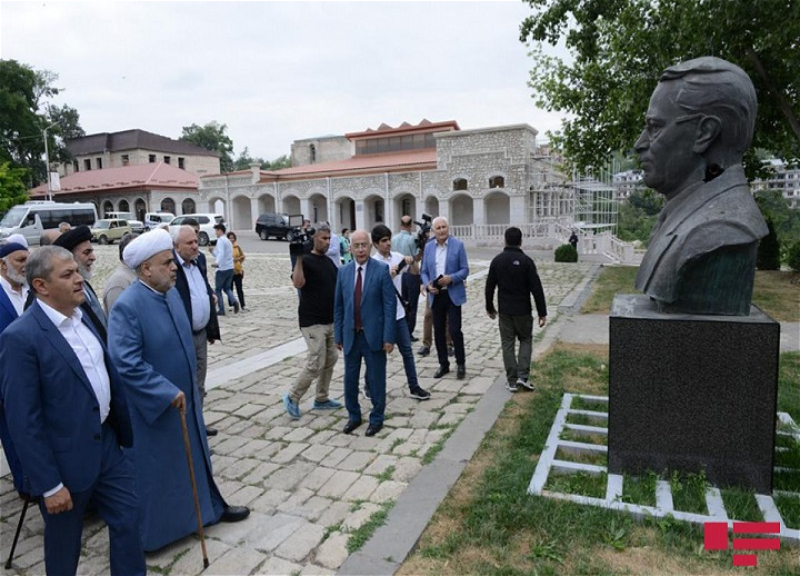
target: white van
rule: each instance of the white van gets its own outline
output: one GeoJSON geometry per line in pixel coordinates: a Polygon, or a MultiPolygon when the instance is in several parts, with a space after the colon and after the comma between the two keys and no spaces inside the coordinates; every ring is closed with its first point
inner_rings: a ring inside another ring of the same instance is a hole
{"type": "Polygon", "coordinates": [[[23,235],[31,246],[39,245],[42,233],[46,230],[57,229],[62,222],[67,222],[73,227],[84,225],[92,227],[97,219],[97,211],[95,205],[91,203],[59,203],[52,201],[30,201],[23,204],[11,207],[0,222],[0,239],[6,238],[12,234],[18,233],[23,235]]]}
{"type": "Polygon", "coordinates": [[[144,229],[149,230],[157,228],[163,224],[169,224],[171,220],[175,218],[174,214],[167,212],[158,212],[154,213],[150,212],[145,214],[144,223],[144,229]]]}

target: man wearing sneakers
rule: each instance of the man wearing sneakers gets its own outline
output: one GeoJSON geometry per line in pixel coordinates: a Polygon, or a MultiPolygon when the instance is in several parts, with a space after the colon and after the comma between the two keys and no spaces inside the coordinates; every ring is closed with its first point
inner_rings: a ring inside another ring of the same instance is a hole
{"type": "Polygon", "coordinates": [[[312,409],[335,409],[341,407],[341,403],[329,398],[329,388],[334,367],[338,360],[339,353],[334,340],[334,299],[338,270],[330,258],[326,256],[331,242],[331,230],[327,224],[321,224],[312,238],[313,245],[311,253],[298,256],[293,272],[292,278],[294,286],[299,291],[300,299],[298,311],[300,328],[307,345],[308,353],[305,367],[297,377],[289,393],[283,396],[284,405],[288,414],[295,419],[300,418],[299,402],[310,386],[313,380],[317,379],[316,393],[312,409]]]}
{"type": "MultiPolygon", "coordinates": [[[[404,304],[401,300],[402,278],[408,268],[414,261],[413,256],[404,256],[400,253],[391,251],[392,241],[392,234],[390,229],[382,223],[372,228],[371,237],[372,241],[377,251],[371,258],[388,264],[397,297],[396,326],[396,343],[403,359],[404,368],[410,390],[410,397],[420,400],[426,400],[430,399],[430,393],[419,386],[408,323],[404,304]]],[[[369,384],[367,383],[364,394],[369,398],[369,384]]]]}
{"type": "Polygon", "coordinates": [[[535,389],[528,381],[531,361],[533,320],[530,296],[533,295],[537,311],[539,327],[545,327],[547,315],[544,291],[533,260],[521,251],[522,233],[518,227],[510,227],[505,232],[505,247],[502,253],[496,256],[491,262],[485,288],[486,311],[490,318],[494,319],[498,316],[493,303],[496,286],[498,290],[499,327],[504,366],[507,378],[506,388],[512,392],[516,392],[519,385],[528,390],[535,389]],[[517,338],[520,342],[518,358],[515,352],[517,338]]]}

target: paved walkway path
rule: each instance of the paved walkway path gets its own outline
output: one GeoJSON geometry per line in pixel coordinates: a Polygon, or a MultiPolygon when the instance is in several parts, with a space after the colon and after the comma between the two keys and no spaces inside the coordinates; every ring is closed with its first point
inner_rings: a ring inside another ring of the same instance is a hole
{"type": "MultiPolygon", "coordinates": [[[[205,531],[211,566],[203,572],[199,539],[191,536],[146,557],[151,572],[178,575],[303,574],[391,574],[415,544],[428,521],[495,420],[510,394],[502,387],[502,364],[496,325],[483,311],[483,287],[489,260],[472,260],[464,327],[467,354],[467,379],[456,380],[453,373],[438,381],[432,378],[437,366],[435,355],[416,359],[422,386],[432,392],[432,399],[423,403],[409,398],[399,353],[391,354],[387,369],[387,417],[384,429],[373,438],[363,437],[363,428],[350,437],[341,433],[347,411],[321,412],[310,411],[311,395],[301,403],[302,418],[294,422],[285,412],[280,398],[303,366],[305,347],[297,329],[296,296],[289,283],[289,257],[248,254],[245,288],[249,312],[222,317],[223,341],[210,347],[206,422],[221,431],[211,440],[215,477],[224,496],[233,504],[250,506],[252,514],[245,522],[212,526],[205,531]],[[385,523],[361,550],[350,556],[346,541],[374,515],[392,507],[385,523]]],[[[538,261],[552,320],[536,345],[537,354],[562,335],[571,340],[607,338],[607,318],[587,316],[570,317],[557,310],[573,311],[598,268],[590,263],[566,264],[538,261]]],[[[43,575],[42,521],[38,511],[28,512],[11,574],[43,575]]],[[[108,535],[102,520],[92,519],[85,525],[85,547],[78,574],[108,574],[108,535]]],[[[7,474],[0,477],[0,550],[6,558],[21,505],[7,474]]],[[[100,286],[116,264],[117,247],[100,247],[95,286],[100,286]]],[[[341,358],[334,373],[332,396],[341,398],[344,362],[341,358]]]]}

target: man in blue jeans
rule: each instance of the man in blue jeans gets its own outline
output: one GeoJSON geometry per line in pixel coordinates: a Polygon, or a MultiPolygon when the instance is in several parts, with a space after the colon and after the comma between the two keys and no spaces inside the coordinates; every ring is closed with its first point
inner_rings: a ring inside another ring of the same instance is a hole
{"type": "Polygon", "coordinates": [[[239,304],[233,292],[232,287],[234,269],[233,256],[233,248],[231,243],[226,236],[226,229],[225,224],[215,224],[214,228],[217,238],[217,242],[213,252],[216,260],[217,268],[215,276],[215,291],[217,296],[218,306],[218,316],[225,315],[225,310],[222,293],[224,292],[227,296],[229,305],[233,307],[235,313],[239,312],[240,308],[239,304]]]}

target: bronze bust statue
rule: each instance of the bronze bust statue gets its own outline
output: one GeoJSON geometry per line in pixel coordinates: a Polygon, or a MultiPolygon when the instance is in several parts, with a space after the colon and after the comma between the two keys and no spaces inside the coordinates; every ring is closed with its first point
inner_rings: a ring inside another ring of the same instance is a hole
{"type": "Polygon", "coordinates": [[[645,184],[665,196],[667,201],[651,234],[648,248],[637,274],[636,287],[657,302],[660,311],[671,313],[749,316],[755,270],[756,252],[759,239],[767,234],[767,227],[750,191],[742,165],[742,156],[751,143],[757,109],[756,94],[750,78],[736,65],[716,57],[701,57],[665,69],[652,95],[646,117],[646,126],[634,146],[643,170],[645,184]]]}

